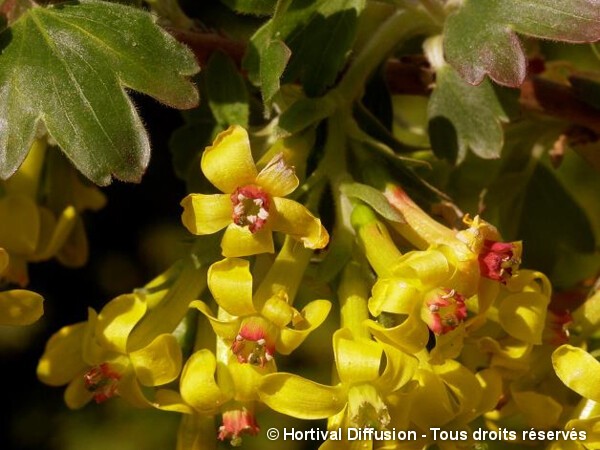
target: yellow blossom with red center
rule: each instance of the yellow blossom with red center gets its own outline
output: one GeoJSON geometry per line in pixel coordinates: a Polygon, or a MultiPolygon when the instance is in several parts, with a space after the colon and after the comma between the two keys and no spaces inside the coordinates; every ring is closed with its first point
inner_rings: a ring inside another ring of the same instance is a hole
{"type": "Polygon", "coordinates": [[[263,366],[271,361],[276,351],[283,354],[289,354],[301,344],[311,331],[320,325],[328,315],[331,305],[327,300],[316,300],[307,304],[301,312],[291,306],[286,292],[281,290],[263,301],[253,296],[252,277],[248,261],[236,258],[227,258],[210,266],[208,277],[208,287],[222,310],[217,317],[204,302],[194,301],[191,305],[207,316],[216,334],[226,342],[239,362],[263,366]]]}
{"type": "Polygon", "coordinates": [[[190,194],[181,203],[184,209],[182,216],[183,223],[190,232],[199,235],[211,234],[226,228],[221,244],[223,255],[227,257],[238,257],[274,251],[272,232],[276,231],[285,233],[301,241],[306,248],[317,249],[325,247],[330,239],[320,220],[315,217],[302,205],[294,201],[283,198],[295,190],[299,183],[293,168],[287,165],[282,154],[277,154],[259,172],[253,160],[248,135],[245,129],[238,126],[233,126],[218,135],[212,146],[207,147],[203,154],[201,162],[202,171],[210,182],[223,193],[214,195],[190,194]]]}
{"type": "Polygon", "coordinates": [[[413,378],[418,365],[416,358],[389,345],[362,338],[356,338],[348,328],[343,328],[335,332],[333,338],[334,352],[339,383],[333,386],[322,385],[291,373],[275,373],[264,376],[259,387],[260,399],[275,411],[303,419],[314,419],[329,418],[329,428],[336,429],[343,427],[374,428],[378,430],[386,430],[390,423],[390,415],[386,401],[387,396],[399,391],[413,378]],[[385,359],[385,368],[381,372],[381,364],[385,359]]]}
{"type": "Polygon", "coordinates": [[[181,350],[175,337],[171,334],[165,333],[152,336],[150,341],[146,346],[132,351],[128,349],[128,339],[131,332],[146,312],[148,305],[135,294],[124,294],[106,304],[99,314],[89,308],[89,320],[64,327],[51,337],[38,364],[37,371],[38,378],[43,382],[52,386],[68,385],[65,391],[65,401],[68,407],[75,409],[83,406],[93,399],[99,404],[117,395],[123,397],[128,403],[140,407],[152,406],[142,392],[140,386],[158,386],[171,382],[179,375],[182,364],[181,350]]]}

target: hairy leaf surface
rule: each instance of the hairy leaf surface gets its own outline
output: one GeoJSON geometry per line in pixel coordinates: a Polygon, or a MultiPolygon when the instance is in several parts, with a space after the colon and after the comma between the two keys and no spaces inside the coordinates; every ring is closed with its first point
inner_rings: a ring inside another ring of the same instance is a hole
{"type": "Polygon", "coordinates": [[[122,5],[94,0],[83,0],[46,8],[37,7],[28,11],[0,34],[0,177],[7,178],[15,172],[26,156],[40,122],[44,123],[47,130],[78,169],[95,183],[104,185],[110,183],[112,176],[128,181],[138,181],[149,161],[150,148],[147,134],[133,104],[126,94],[126,87],[152,96],[168,105],[180,108],[191,108],[199,101],[197,91],[186,77],[199,70],[191,53],[158,27],[148,13],[122,5]]]}
{"type": "Polygon", "coordinates": [[[569,42],[592,42],[600,39],[600,0],[465,0],[460,9],[447,19],[444,32],[444,42],[446,58],[465,80],[472,84],[479,84],[487,74],[495,81],[500,84],[513,87],[519,86],[525,78],[527,62],[522,45],[516,33],[546,39],[569,42]]]}

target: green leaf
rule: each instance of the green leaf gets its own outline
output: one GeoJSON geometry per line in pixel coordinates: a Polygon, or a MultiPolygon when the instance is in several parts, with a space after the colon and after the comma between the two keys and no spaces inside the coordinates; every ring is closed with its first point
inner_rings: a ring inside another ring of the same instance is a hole
{"type": "Polygon", "coordinates": [[[346,183],[341,185],[340,190],[347,197],[359,199],[370,206],[379,214],[388,220],[399,223],[404,223],[406,222],[404,218],[397,210],[392,207],[381,191],[378,190],[371,186],[354,182],[352,183],[346,183]]]}
{"type": "Polygon", "coordinates": [[[335,100],[327,96],[319,98],[302,98],[294,103],[280,116],[279,123],[279,128],[290,134],[293,134],[302,130],[313,124],[317,123],[331,115],[338,106],[335,100]]]}
{"type": "Polygon", "coordinates": [[[262,62],[260,66],[260,83],[262,90],[263,101],[266,107],[270,105],[273,98],[280,88],[280,79],[285,69],[291,54],[290,49],[280,40],[272,40],[265,49],[262,62]]]}
{"type": "Polygon", "coordinates": [[[428,108],[429,124],[429,135],[432,148],[436,156],[453,161],[461,161],[465,158],[468,147],[481,158],[499,158],[503,143],[503,132],[500,122],[509,120],[497,93],[488,79],[477,86],[467,84],[450,65],[445,65],[437,71],[436,86],[431,96],[428,108]]]}
{"type": "Polygon", "coordinates": [[[357,31],[358,17],[364,6],[364,0],[323,0],[315,2],[311,0],[306,0],[295,3],[293,7],[304,6],[309,14],[307,20],[302,22],[296,22],[294,29],[287,36],[285,41],[292,52],[292,56],[284,77],[285,81],[293,81],[300,78],[307,96],[316,96],[320,95],[335,82],[336,78],[344,63],[354,41],[357,31]]]}
{"type": "Polygon", "coordinates": [[[445,25],[444,34],[445,55],[448,61],[460,74],[465,80],[472,84],[480,84],[486,74],[499,84],[514,87],[520,86],[525,78],[527,62],[522,45],[516,33],[546,39],[569,42],[593,42],[600,39],[600,9],[596,0],[464,0],[459,10],[448,18],[445,25]]]}
{"type": "Polygon", "coordinates": [[[570,194],[545,166],[538,165],[527,188],[519,230],[519,235],[527,240],[530,251],[530,256],[526,255],[526,259],[531,267],[540,267],[549,272],[548,262],[554,260],[563,246],[582,252],[593,252],[595,241],[588,217],[582,208],[570,194]]]}
{"type": "MultiPolygon", "coordinates": [[[[551,274],[556,270],[561,259],[567,254],[572,256],[571,263],[575,265],[574,259],[578,254],[587,258],[595,249],[596,238],[587,209],[582,206],[579,195],[570,183],[561,179],[561,169],[552,169],[544,154],[554,141],[560,131],[547,128],[544,124],[537,123],[533,124],[523,123],[513,128],[507,135],[506,153],[503,166],[496,179],[489,184],[485,201],[486,206],[485,213],[487,219],[496,212],[497,217],[492,217],[493,222],[497,223],[505,240],[523,240],[525,244],[523,253],[524,267],[532,267],[551,274]]],[[[581,171],[578,176],[583,177],[581,171]]]]}
{"type": "Polygon", "coordinates": [[[208,102],[213,115],[219,124],[225,128],[231,125],[239,125],[246,128],[248,127],[249,112],[248,93],[243,79],[232,60],[227,56],[220,52],[216,52],[211,57],[205,70],[206,84],[206,89],[208,96],[208,102]]]}
{"type": "Polygon", "coordinates": [[[271,81],[283,75],[284,82],[293,82],[300,78],[307,96],[318,96],[334,83],[353,44],[357,29],[358,17],[364,6],[364,0],[297,0],[290,6],[291,2],[280,2],[274,16],[257,31],[251,40],[244,65],[252,82],[267,90],[268,96],[263,91],[263,98],[272,97],[276,91],[276,87],[271,81]],[[282,47],[273,49],[271,44],[280,40],[291,50],[291,57],[284,74],[282,70],[290,54],[282,51],[282,47]],[[268,79],[272,83],[267,86],[263,85],[267,71],[271,71],[268,79]]]}
{"type": "Polygon", "coordinates": [[[190,108],[198,103],[198,92],[186,77],[199,71],[192,53],[155,25],[152,16],[145,12],[119,4],[90,0],[83,0],[77,3],[67,3],[46,8],[34,8],[28,11],[0,35],[0,177],[7,178],[15,172],[26,156],[36,132],[38,122],[42,121],[50,134],[77,168],[92,181],[102,185],[110,183],[112,176],[127,181],[139,181],[147,165],[150,151],[148,137],[133,104],[125,92],[125,88],[141,91],[173,107],[190,108]]]}

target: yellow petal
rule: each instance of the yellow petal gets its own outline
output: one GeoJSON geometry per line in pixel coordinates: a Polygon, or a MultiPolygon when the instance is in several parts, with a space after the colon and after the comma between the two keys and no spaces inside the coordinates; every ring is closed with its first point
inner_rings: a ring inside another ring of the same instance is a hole
{"type": "Polygon", "coordinates": [[[412,400],[411,419],[419,428],[426,429],[430,427],[442,426],[452,420],[455,415],[455,411],[450,398],[448,389],[442,379],[436,374],[426,369],[418,369],[416,376],[419,382],[419,387],[411,394],[412,400]]]}
{"type": "Polygon", "coordinates": [[[238,187],[250,184],[254,184],[257,176],[257,171],[252,157],[248,134],[244,128],[237,126],[232,126],[218,135],[212,145],[206,148],[202,156],[201,163],[201,167],[204,174],[211,183],[224,193],[230,194],[238,187]]]}
{"type": "Polygon", "coordinates": [[[301,315],[304,319],[295,326],[294,329],[287,328],[283,328],[280,333],[279,341],[277,343],[276,348],[278,352],[285,355],[289,354],[302,344],[302,343],[313,330],[322,324],[327,317],[331,308],[331,302],[324,300],[316,300],[308,304],[302,311],[301,315]]]}
{"type": "Polygon", "coordinates": [[[184,226],[192,233],[198,235],[212,234],[222,229],[232,222],[232,203],[228,194],[205,195],[201,194],[190,194],[182,200],[181,205],[184,210],[181,217],[184,226]]]}
{"type": "Polygon", "coordinates": [[[221,243],[222,253],[224,257],[237,257],[248,256],[263,253],[274,253],[274,248],[272,234],[270,229],[264,228],[253,234],[246,228],[231,223],[226,230],[221,243]]]}
{"type": "Polygon", "coordinates": [[[101,346],[96,339],[95,334],[98,315],[92,308],[88,308],[88,318],[87,325],[84,332],[82,340],[82,352],[83,360],[90,366],[94,366],[99,365],[108,360],[116,358],[114,352],[101,346]]]}
{"type": "Polygon", "coordinates": [[[375,284],[372,291],[372,296],[369,300],[368,305],[370,313],[374,316],[379,316],[383,311],[396,314],[410,314],[414,312],[416,305],[420,305],[422,301],[422,295],[416,287],[406,281],[394,278],[380,278],[375,284]]]}
{"type": "Polygon", "coordinates": [[[0,216],[2,219],[2,226],[0,226],[0,245],[7,250],[9,254],[22,255],[27,255],[33,253],[36,249],[39,237],[40,229],[40,215],[37,205],[28,197],[24,195],[9,195],[0,199],[0,216]]]}
{"type": "Polygon", "coordinates": [[[453,275],[447,257],[441,252],[434,249],[429,249],[422,251],[413,251],[405,254],[394,269],[394,273],[397,277],[418,280],[425,286],[433,286],[438,287],[446,281],[453,275]]]}
{"type": "Polygon", "coordinates": [[[347,401],[346,393],[340,385],[333,387],[319,384],[293,374],[281,373],[274,373],[264,377],[259,387],[258,392],[260,399],[271,408],[278,412],[302,419],[323,419],[338,413],[345,405],[347,401]]]}
{"type": "Polygon", "coordinates": [[[263,367],[245,363],[240,363],[232,359],[227,366],[227,371],[230,376],[223,376],[224,366],[221,365],[218,379],[220,386],[229,388],[230,392],[234,392],[236,401],[259,401],[258,388],[265,375],[276,371],[274,360],[264,365],[263,367]],[[221,381],[224,379],[228,380],[226,384],[221,381]]]}
{"type": "Polygon", "coordinates": [[[272,196],[277,197],[284,197],[288,195],[296,189],[299,183],[293,167],[289,166],[284,159],[282,152],[273,157],[265,167],[261,170],[256,179],[256,183],[272,196]]]}
{"type": "Polygon", "coordinates": [[[78,215],[77,215],[71,232],[60,249],[56,256],[60,263],[68,267],[81,267],[86,263],[89,253],[89,246],[84,224],[82,218],[78,215]]]}
{"type": "Polygon", "coordinates": [[[340,379],[343,384],[350,384],[375,381],[379,375],[379,371],[383,349],[381,345],[373,341],[361,340],[362,341],[354,340],[352,334],[349,329],[343,328],[338,330],[334,333],[333,340],[334,352],[338,374],[340,379]]]}
{"type": "Polygon", "coordinates": [[[302,242],[306,248],[315,249],[320,249],[325,247],[329,241],[329,236],[326,229],[322,225],[319,219],[312,215],[308,209],[302,205],[292,200],[278,197],[273,197],[273,203],[269,220],[271,227],[274,231],[282,232],[289,235],[302,242]]]}
{"type": "Polygon", "coordinates": [[[482,397],[482,388],[476,376],[468,369],[457,361],[451,360],[447,360],[444,364],[431,366],[434,371],[444,382],[447,388],[451,393],[450,398],[453,409],[457,414],[464,414],[468,415],[480,402],[482,397]]]}
{"type": "Polygon", "coordinates": [[[119,381],[117,391],[120,397],[132,406],[139,408],[145,408],[153,406],[145,396],[141,389],[135,372],[130,365],[122,373],[122,377],[119,381]]]}
{"type": "MultiPolygon", "coordinates": [[[[580,439],[586,446],[576,447],[574,449],[581,450],[585,449],[588,450],[596,450],[600,449],[600,417],[597,416],[589,419],[577,419],[571,420],[565,425],[564,430],[569,431],[574,430],[578,432],[580,436],[585,434],[585,439],[580,439]]],[[[571,450],[571,448],[561,447],[556,450],[571,450]]]]}
{"type": "Polygon", "coordinates": [[[193,414],[193,409],[185,403],[179,392],[168,389],[158,389],[154,397],[153,406],[160,410],[176,412],[187,414],[193,414]]]}
{"type": "Polygon", "coordinates": [[[582,349],[567,345],[563,345],[552,353],[552,361],[556,374],[565,385],[585,398],[600,402],[600,387],[595,380],[600,380],[600,363],[591,355],[582,349]]]}
{"type": "Polygon", "coordinates": [[[546,317],[546,309],[550,299],[542,294],[534,292],[523,292],[507,296],[502,299],[498,308],[500,324],[511,336],[528,343],[535,344],[541,344],[546,317]]]}
{"type": "Polygon", "coordinates": [[[503,394],[503,383],[501,375],[495,369],[484,369],[475,375],[480,387],[481,394],[479,402],[471,412],[463,415],[464,424],[474,420],[482,414],[494,410],[498,404],[503,394]]]}
{"type": "Polygon", "coordinates": [[[387,328],[372,320],[367,320],[366,325],[372,334],[378,340],[397,347],[402,350],[413,354],[417,353],[425,348],[429,339],[429,332],[427,327],[417,314],[409,314],[399,325],[387,328]]]}
{"type": "Polygon", "coordinates": [[[208,275],[208,286],[216,302],[231,315],[238,316],[243,316],[257,313],[252,302],[252,277],[247,260],[236,258],[227,258],[215,263],[209,268],[208,275]]]}
{"type": "Polygon", "coordinates": [[[99,343],[106,348],[123,354],[127,353],[127,340],[130,333],[146,311],[146,305],[136,294],[124,294],[113,299],[103,308],[98,316],[96,327],[96,335],[99,343]]]}
{"type": "Polygon", "coordinates": [[[52,258],[65,244],[73,230],[77,222],[78,216],[74,207],[70,206],[64,210],[59,218],[57,223],[51,211],[44,209],[40,209],[42,221],[40,240],[36,254],[31,261],[41,261],[52,258]]]}
{"type": "Polygon", "coordinates": [[[419,363],[417,358],[390,345],[384,344],[379,344],[382,346],[386,356],[386,366],[383,373],[374,383],[380,393],[390,393],[399,389],[405,385],[413,378],[419,363]]]}
{"type": "Polygon", "coordinates": [[[64,395],[65,404],[71,409],[79,409],[86,405],[93,397],[94,394],[85,387],[84,375],[85,371],[78,373],[78,376],[74,377],[65,390],[64,395]]]}
{"type": "Polygon", "coordinates": [[[207,317],[216,335],[227,341],[232,341],[238,334],[241,322],[241,319],[236,318],[228,321],[224,320],[220,320],[216,318],[208,306],[203,301],[194,301],[190,303],[190,307],[194,307],[207,317]]]}
{"type": "Polygon", "coordinates": [[[215,380],[216,361],[214,355],[208,350],[204,349],[196,352],[189,358],[184,367],[181,378],[180,387],[181,396],[186,403],[202,414],[215,414],[219,408],[227,399],[221,391],[215,380]]]}
{"type": "Polygon", "coordinates": [[[294,317],[299,315],[298,311],[288,304],[289,299],[283,290],[279,295],[275,295],[271,297],[265,302],[260,311],[260,314],[266,319],[273,323],[277,328],[282,329],[290,323],[294,317]]]}
{"type": "Polygon", "coordinates": [[[137,377],[141,384],[147,386],[159,386],[170,382],[177,378],[181,369],[182,363],[182,352],[176,338],[170,334],[161,334],[154,339],[150,344],[143,348],[134,352],[131,352],[129,356],[134,368],[137,377]]]}
{"type": "Polygon", "coordinates": [[[78,375],[85,371],[88,366],[84,361],[82,355],[82,345],[84,334],[86,330],[87,322],[81,322],[76,324],[63,327],[51,337],[47,343],[43,354],[37,366],[37,376],[44,383],[53,386],[60,386],[68,383],[78,375]]]}
{"type": "Polygon", "coordinates": [[[36,293],[31,291],[18,289],[2,292],[0,292],[0,325],[9,325],[13,326],[22,325],[28,325],[34,323],[43,315],[43,297],[36,293]]]}
{"type": "Polygon", "coordinates": [[[517,391],[512,390],[512,397],[515,402],[523,414],[528,425],[537,429],[548,429],[557,426],[563,408],[558,402],[548,395],[544,395],[540,393],[532,391],[517,391]]]}

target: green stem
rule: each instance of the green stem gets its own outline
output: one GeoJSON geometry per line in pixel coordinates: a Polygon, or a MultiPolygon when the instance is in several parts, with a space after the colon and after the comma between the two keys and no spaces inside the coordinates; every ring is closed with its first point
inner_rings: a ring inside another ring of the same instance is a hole
{"type": "Polygon", "coordinates": [[[347,116],[348,112],[339,109],[338,112],[329,118],[327,140],[325,146],[325,154],[317,170],[329,179],[335,210],[335,226],[332,233],[331,243],[327,255],[320,265],[322,267],[317,276],[320,280],[329,282],[338,274],[350,257],[355,236],[350,220],[350,215],[352,211],[352,206],[349,200],[341,191],[342,184],[353,180],[347,170],[347,148],[346,125],[351,118],[347,116]]]}
{"type": "Polygon", "coordinates": [[[343,79],[334,91],[341,102],[350,102],[361,97],[367,80],[379,65],[383,62],[399,43],[419,33],[432,31],[436,28],[425,14],[415,11],[398,10],[386,20],[356,57],[343,79]]]}

